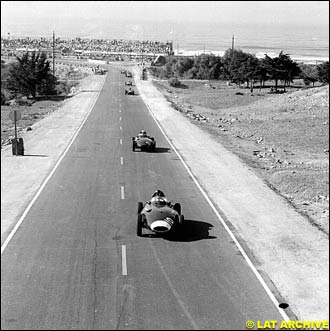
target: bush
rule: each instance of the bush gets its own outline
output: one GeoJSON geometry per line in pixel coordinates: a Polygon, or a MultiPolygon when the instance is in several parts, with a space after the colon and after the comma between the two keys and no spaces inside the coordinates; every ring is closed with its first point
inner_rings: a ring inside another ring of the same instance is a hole
{"type": "Polygon", "coordinates": [[[8,100],[6,100],[5,93],[4,95],[3,91],[1,91],[1,105],[5,105],[6,104],[8,100]]]}
{"type": "Polygon", "coordinates": [[[181,87],[181,83],[177,77],[173,77],[168,80],[170,86],[175,87],[181,87]]]}
{"type": "Polygon", "coordinates": [[[6,89],[1,89],[1,105],[8,105],[10,100],[13,99],[14,96],[15,95],[6,89]]]}
{"type": "Polygon", "coordinates": [[[58,95],[62,95],[66,96],[66,95],[70,94],[70,93],[72,86],[74,86],[78,84],[79,83],[74,83],[67,81],[64,82],[62,81],[57,84],[55,90],[56,88],[56,94],[58,95]]]}

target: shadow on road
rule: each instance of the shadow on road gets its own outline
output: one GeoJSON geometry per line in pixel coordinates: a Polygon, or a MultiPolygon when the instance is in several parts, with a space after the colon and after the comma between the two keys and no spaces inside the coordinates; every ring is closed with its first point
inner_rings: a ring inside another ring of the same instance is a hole
{"type": "Polygon", "coordinates": [[[35,157],[48,157],[48,155],[43,155],[33,154],[35,155],[31,154],[24,154],[24,156],[35,157]]]}
{"type": "Polygon", "coordinates": [[[153,154],[156,153],[170,153],[171,149],[170,148],[156,147],[154,151],[152,150],[146,149],[148,150],[142,150],[138,148],[134,151],[137,152],[144,152],[153,154]]]}
{"type": "Polygon", "coordinates": [[[214,236],[210,236],[209,231],[213,228],[212,224],[206,222],[194,220],[184,220],[184,223],[181,228],[176,229],[176,230],[164,237],[164,239],[171,241],[191,242],[206,239],[213,239],[218,238],[214,236]]]}
{"type": "Polygon", "coordinates": [[[171,149],[169,148],[160,147],[156,147],[155,150],[155,151],[152,152],[154,153],[169,153],[171,149]]]}

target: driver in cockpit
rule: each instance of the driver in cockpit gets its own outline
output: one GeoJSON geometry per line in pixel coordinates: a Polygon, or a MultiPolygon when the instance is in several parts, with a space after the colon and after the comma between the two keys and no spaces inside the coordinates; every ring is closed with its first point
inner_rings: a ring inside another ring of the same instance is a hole
{"type": "Polygon", "coordinates": [[[139,134],[137,135],[140,137],[147,137],[147,134],[145,130],[141,130],[139,134]]]}
{"type": "Polygon", "coordinates": [[[169,204],[169,202],[166,197],[164,193],[160,190],[156,190],[152,196],[152,197],[150,201],[152,203],[158,203],[160,205],[165,205],[169,204]]]}

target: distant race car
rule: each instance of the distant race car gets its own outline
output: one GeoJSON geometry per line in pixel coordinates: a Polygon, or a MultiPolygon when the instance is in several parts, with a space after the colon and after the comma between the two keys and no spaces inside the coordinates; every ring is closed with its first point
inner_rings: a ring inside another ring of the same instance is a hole
{"type": "Polygon", "coordinates": [[[134,151],[138,148],[142,151],[155,151],[156,147],[156,142],[154,138],[147,135],[146,131],[142,130],[141,130],[139,134],[135,137],[132,137],[132,150],[134,151]]]}
{"type": "Polygon", "coordinates": [[[126,74],[126,70],[121,70],[121,74],[126,74]]]}
{"type": "Polygon", "coordinates": [[[125,86],[132,86],[132,81],[125,81],[125,86]]]}
{"type": "Polygon", "coordinates": [[[128,91],[126,88],[125,91],[125,95],[134,95],[135,93],[133,89],[129,88],[128,91]]]}
{"type": "Polygon", "coordinates": [[[126,77],[133,77],[131,72],[127,71],[125,73],[126,77]]]}
{"type": "Polygon", "coordinates": [[[182,226],[184,221],[184,217],[181,213],[181,207],[180,203],[173,203],[168,201],[165,195],[161,190],[157,190],[153,195],[150,201],[147,201],[144,205],[142,202],[138,202],[137,232],[137,236],[143,236],[143,229],[150,231],[157,234],[162,234],[164,235],[170,232],[178,230],[182,226]]]}

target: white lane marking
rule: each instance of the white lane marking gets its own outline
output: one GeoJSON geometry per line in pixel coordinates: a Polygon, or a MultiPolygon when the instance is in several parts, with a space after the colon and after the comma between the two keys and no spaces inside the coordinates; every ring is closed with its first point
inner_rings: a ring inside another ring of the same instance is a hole
{"type": "Polygon", "coordinates": [[[122,118],[122,117],[120,117],[119,119],[121,122],[122,118]]]}
{"type": "Polygon", "coordinates": [[[120,144],[122,144],[122,139],[120,139],[120,144]]]}
{"type": "Polygon", "coordinates": [[[120,130],[122,130],[122,126],[120,126],[120,130]]]}
{"type": "Polygon", "coordinates": [[[121,113],[121,110],[118,111],[121,113]]]}
{"type": "Polygon", "coordinates": [[[124,186],[121,186],[121,199],[125,199],[125,197],[124,186]]]}
{"type": "Polygon", "coordinates": [[[122,275],[127,275],[127,266],[126,251],[126,246],[124,245],[122,245],[122,275]]]}
{"type": "Polygon", "coordinates": [[[151,241],[149,241],[150,244],[154,253],[156,259],[162,273],[167,282],[169,287],[184,313],[192,325],[194,330],[199,330],[198,326],[190,314],[185,304],[181,299],[179,295],[171,281],[164,267],[159,258],[155,248],[151,241]]]}
{"type": "Polygon", "coordinates": [[[120,158],[121,162],[121,165],[123,165],[123,157],[120,158]]]}
{"type": "Polygon", "coordinates": [[[221,216],[214,205],[193,174],[177,150],[168,137],[158,121],[152,111],[148,103],[143,94],[141,96],[155,122],[166,139],[171,147],[175,152],[181,161],[197,187],[200,191],[216,215],[231,238],[234,242],[237,247],[246,261],[248,265],[266,292],[270,299],[273,303],[278,311],[280,313],[284,320],[288,321],[290,320],[286,313],[283,309],[279,308],[279,303],[275,296],[270,289],[250,259],[247,254],[221,216]]]}
{"type": "Polygon", "coordinates": [[[106,79],[104,77],[104,80],[98,93],[83,121],[76,132],[71,139],[71,140],[66,148],[47,177],[38,190],[36,194],[26,208],[16,224],[6,239],[1,247],[1,254],[2,254],[8,245],[10,241],[24,220],[26,216],[39,196],[46,185],[69,150],[75,139],[84,125],[93,109],[96,102],[103,88],[106,79]]]}

